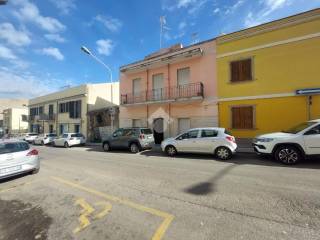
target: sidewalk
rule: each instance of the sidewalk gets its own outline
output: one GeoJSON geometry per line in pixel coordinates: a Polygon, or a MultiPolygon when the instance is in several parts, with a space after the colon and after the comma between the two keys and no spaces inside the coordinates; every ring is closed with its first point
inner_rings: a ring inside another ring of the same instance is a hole
{"type": "MultiPolygon", "coordinates": [[[[237,152],[242,153],[254,153],[254,151],[251,142],[252,144],[252,139],[248,138],[237,138],[236,141],[238,145],[237,152]]],[[[159,144],[155,144],[152,149],[152,151],[159,152],[161,152],[161,145],[159,144]]],[[[92,143],[88,142],[90,143],[86,143],[86,146],[95,147],[101,147],[102,145],[102,143],[92,143]]]]}

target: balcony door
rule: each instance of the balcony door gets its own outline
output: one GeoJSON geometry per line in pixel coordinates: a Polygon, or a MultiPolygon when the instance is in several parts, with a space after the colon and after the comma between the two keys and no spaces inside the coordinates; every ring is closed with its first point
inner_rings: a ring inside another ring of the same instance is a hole
{"type": "Polygon", "coordinates": [[[163,91],[164,85],[164,78],[163,74],[155,74],[157,75],[153,75],[152,80],[152,96],[153,100],[160,100],[164,98],[164,89],[163,91]]]}
{"type": "Polygon", "coordinates": [[[132,83],[132,87],[133,87],[132,91],[133,95],[133,100],[134,104],[136,102],[140,102],[142,101],[141,96],[141,78],[136,78],[138,79],[134,79],[132,83]]]}
{"type": "Polygon", "coordinates": [[[177,88],[178,96],[181,97],[188,97],[188,85],[190,82],[190,68],[188,67],[186,68],[178,69],[177,72],[177,83],[178,87],[177,88]]]}

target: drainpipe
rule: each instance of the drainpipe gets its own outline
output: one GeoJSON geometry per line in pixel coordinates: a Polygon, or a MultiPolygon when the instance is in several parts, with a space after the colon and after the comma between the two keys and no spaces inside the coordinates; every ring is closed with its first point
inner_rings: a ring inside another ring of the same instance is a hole
{"type": "Polygon", "coordinates": [[[308,120],[311,120],[311,113],[312,99],[312,95],[308,95],[307,98],[307,108],[308,120]]]}
{"type": "MultiPolygon", "coordinates": [[[[149,85],[149,71],[147,68],[146,73],[147,76],[146,77],[147,82],[146,95],[146,100],[147,102],[147,97],[149,85]]],[[[147,129],[149,126],[149,120],[148,122],[149,118],[148,120],[149,116],[149,112],[148,103],[146,106],[147,120],[147,129]]]]}
{"type": "MultiPolygon", "coordinates": [[[[170,138],[171,136],[171,105],[169,102],[168,111],[168,115],[169,119],[168,120],[168,134],[170,138]]],[[[170,65],[169,62],[167,66],[168,76],[168,97],[170,100],[170,92],[171,88],[169,87],[171,87],[170,78],[170,65]]]]}

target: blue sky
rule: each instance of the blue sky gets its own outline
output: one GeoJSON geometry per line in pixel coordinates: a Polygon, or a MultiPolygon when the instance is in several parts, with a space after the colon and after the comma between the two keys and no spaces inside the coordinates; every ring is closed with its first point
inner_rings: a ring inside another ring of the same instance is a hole
{"type": "Polygon", "coordinates": [[[74,86],[85,83],[98,83],[110,80],[108,72],[91,58],[80,51],[81,45],[85,45],[108,65],[112,70],[115,81],[119,76],[119,66],[141,59],[146,55],[159,49],[159,16],[166,16],[166,26],[163,38],[163,47],[179,43],[189,45],[194,41],[202,41],[216,36],[223,33],[227,33],[312,9],[320,6],[320,0],[137,0],[133,1],[123,0],[9,0],[7,5],[0,6],[0,98],[30,98],[59,90],[66,86],[74,86]],[[197,35],[192,37],[193,32],[197,35]]]}

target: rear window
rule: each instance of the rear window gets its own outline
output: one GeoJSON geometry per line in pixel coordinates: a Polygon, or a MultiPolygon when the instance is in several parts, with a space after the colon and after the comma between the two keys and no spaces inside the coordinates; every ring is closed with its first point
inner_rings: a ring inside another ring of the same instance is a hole
{"type": "Polygon", "coordinates": [[[58,135],[54,134],[48,134],[49,137],[56,137],[58,135]]]}
{"type": "Polygon", "coordinates": [[[218,136],[218,132],[216,130],[206,129],[204,130],[202,130],[201,137],[204,138],[216,137],[218,136]]]}
{"type": "Polygon", "coordinates": [[[28,144],[29,143],[23,142],[17,142],[13,143],[0,143],[0,154],[12,153],[24,151],[28,150],[30,148],[28,144]]]}
{"type": "Polygon", "coordinates": [[[77,132],[76,137],[84,137],[83,134],[79,133],[78,134],[77,132]]]}
{"type": "Polygon", "coordinates": [[[229,130],[225,130],[225,132],[224,133],[228,135],[232,136],[232,134],[229,130]]]}
{"type": "Polygon", "coordinates": [[[152,130],[150,129],[141,129],[141,133],[147,135],[153,134],[152,130]]]}

